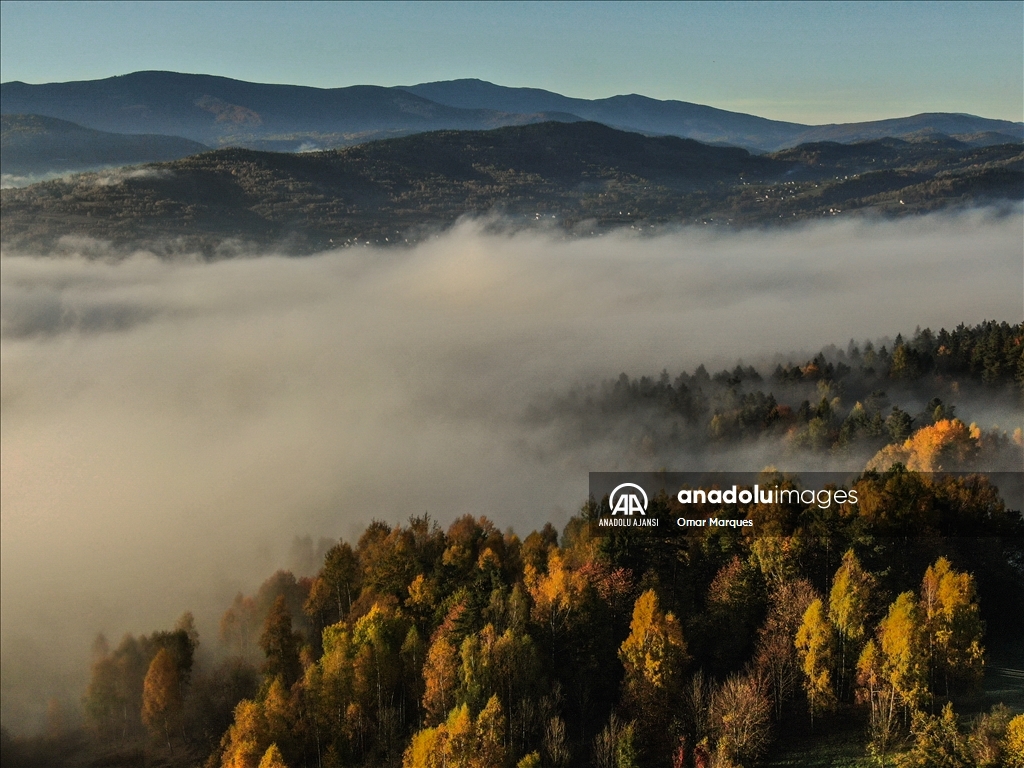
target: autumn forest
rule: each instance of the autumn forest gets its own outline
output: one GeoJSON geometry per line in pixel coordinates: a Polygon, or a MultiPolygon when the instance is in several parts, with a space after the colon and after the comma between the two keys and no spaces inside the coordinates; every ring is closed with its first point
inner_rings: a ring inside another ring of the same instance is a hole
{"type": "MultiPolygon", "coordinates": [[[[854,344],[761,372],[741,365],[730,371],[621,379],[567,395],[536,419],[570,416],[578,426],[631,412],[640,423],[677,425],[647,434],[653,442],[688,441],[711,455],[729,445],[770,438],[788,450],[870,457],[853,483],[861,502],[828,509],[792,503],[750,505],[753,530],[696,528],[679,537],[598,533],[592,523],[608,499],[587,499],[561,531],[549,524],[522,536],[483,517],[464,516],[444,527],[424,513],[397,525],[375,521],[354,541],[335,541],[310,577],[281,570],[225,608],[216,636],[200,636],[189,612],[171,628],[117,640],[97,636],[80,728],[54,710],[45,736],[4,738],[4,764],[201,765],[211,768],[386,766],[421,768],[649,767],[700,768],[767,765],[1024,766],[1024,698],[999,695],[1000,676],[1022,666],[1018,618],[1024,610],[1024,521],[993,475],[944,472],[1020,466],[1021,436],[963,424],[950,397],[998,396],[1018,404],[1024,382],[1024,325],[987,324],[898,337],[891,348],[854,344]],[[802,747],[823,762],[793,758],[802,747]]],[[[767,468],[763,481],[799,487],[802,479],[767,468]]]]}

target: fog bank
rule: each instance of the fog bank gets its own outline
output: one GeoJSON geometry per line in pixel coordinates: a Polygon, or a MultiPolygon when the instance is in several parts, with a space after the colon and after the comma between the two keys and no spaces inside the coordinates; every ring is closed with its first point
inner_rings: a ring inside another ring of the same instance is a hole
{"type": "MultiPolygon", "coordinates": [[[[1024,234],[1021,216],[996,217],[974,212],[873,223],[865,219],[767,231],[729,232],[686,229],[643,238],[623,232],[592,239],[562,240],[537,230],[495,236],[473,221],[409,250],[352,249],[303,258],[268,256],[217,262],[165,262],[141,253],[125,261],[4,253],[0,265],[2,336],[0,343],[0,538],[3,719],[7,727],[32,728],[48,695],[77,701],[85,681],[90,640],[101,629],[111,637],[169,627],[186,608],[197,612],[204,643],[214,644],[215,619],[238,589],[250,590],[286,560],[295,535],[354,538],[373,517],[396,521],[427,511],[444,524],[462,513],[482,514],[523,534],[549,519],[560,525],[586,497],[588,471],[638,468],[624,445],[557,445],[523,416],[531,405],[576,384],[618,376],[756,362],[793,349],[814,351],[827,344],[993,319],[1015,322],[1024,317],[1024,234]]],[[[758,470],[763,457],[736,456],[730,470],[758,470]]]]}

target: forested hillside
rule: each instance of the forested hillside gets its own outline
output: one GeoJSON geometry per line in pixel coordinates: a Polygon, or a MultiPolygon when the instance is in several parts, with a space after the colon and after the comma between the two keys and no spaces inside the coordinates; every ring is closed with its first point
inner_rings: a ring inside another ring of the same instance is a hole
{"type": "MultiPolygon", "coordinates": [[[[49,736],[4,739],[4,765],[107,765],[198,765],[228,768],[395,766],[723,767],[769,764],[795,741],[826,752],[839,736],[854,741],[850,765],[1018,766],[1024,758],[1024,698],[994,699],[986,669],[1023,664],[1017,620],[1024,610],[1024,520],[997,484],[999,475],[941,474],[938,470],[988,470],[1004,460],[1020,475],[1022,436],[960,423],[946,394],[957,391],[968,403],[997,395],[1018,409],[1024,386],[1024,324],[992,323],[896,338],[891,349],[857,344],[763,372],[743,367],[709,376],[703,368],[674,380],[624,377],[589,394],[566,397],[587,418],[648,410],[706,445],[771,437],[834,452],[863,442],[871,465],[851,482],[861,502],[827,509],[795,502],[751,504],[742,511],[756,523],[752,529],[695,528],[677,536],[598,534],[592,524],[608,499],[587,499],[560,532],[549,523],[528,534],[501,529],[481,511],[446,526],[415,511],[403,524],[372,522],[355,541],[331,541],[318,572],[305,577],[279,570],[250,595],[240,593],[224,612],[216,635],[200,637],[189,613],[174,628],[112,642],[97,638],[81,730],[67,727],[55,713],[49,736]],[[904,407],[931,396],[921,413],[904,407]],[[804,396],[795,409],[781,403],[804,396]]],[[[802,478],[767,468],[761,482],[799,488],[802,478]]]]}
{"type": "Polygon", "coordinates": [[[845,349],[830,346],[809,359],[779,363],[771,370],[739,365],[713,373],[700,366],[692,372],[631,377],[624,373],[616,380],[575,388],[550,402],[537,405],[528,416],[533,422],[552,427],[564,442],[613,440],[633,462],[662,464],[681,452],[702,469],[715,467],[717,457],[726,457],[743,447],[766,446],[779,462],[815,458],[812,464],[824,469],[855,464],[875,467],[894,460],[920,471],[960,470],[1019,471],[1024,465],[1019,417],[1024,382],[1024,325],[991,322],[936,332],[918,329],[910,339],[897,334],[890,347],[851,340],[845,349]],[[983,430],[956,417],[958,403],[969,409],[985,404],[1010,416],[1006,430],[983,430]]]}
{"type": "Polygon", "coordinates": [[[1024,156],[1018,143],[976,148],[948,138],[913,142],[891,139],[850,146],[818,143],[759,157],[735,147],[715,147],[673,137],[650,137],[614,130],[597,123],[548,123],[483,131],[439,131],[326,152],[281,154],[229,148],[180,160],[99,174],[85,174],[3,192],[2,240],[8,247],[51,248],[65,236],[98,238],[123,248],[148,248],[160,253],[197,249],[213,255],[224,242],[303,253],[359,244],[395,245],[413,242],[470,215],[496,214],[513,227],[543,220],[570,234],[588,236],[616,226],[644,230],[671,223],[734,226],[781,224],[865,212],[899,215],[948,207],[1019,201],[1024,197],[1024,156]]]}
{"type": "Polygon", "coordinates": [[[130,135],[91,130],[70,122],[34,115],[19,115],[5,114],[0,117],[0,169],[4,174],[19,175],[74,171],[104,165],[122,165],[171,160],[207,151],[208,147],[197,142],[173,136],[155,135],[130,135]]]}

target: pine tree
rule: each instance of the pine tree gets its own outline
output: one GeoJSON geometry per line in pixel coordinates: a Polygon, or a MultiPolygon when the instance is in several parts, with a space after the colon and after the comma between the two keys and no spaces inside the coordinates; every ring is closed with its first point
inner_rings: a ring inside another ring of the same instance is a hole
{"type": "Polygon", "coordinates": [[[283,595],[278,595],[266,618],[260,640],[260,645],[265,654],[264,672],[269,677],[280,676],[288,688],[300,677],[301,669],[299,657],[300,635],[292,631],[292,619],[283,595]]]}

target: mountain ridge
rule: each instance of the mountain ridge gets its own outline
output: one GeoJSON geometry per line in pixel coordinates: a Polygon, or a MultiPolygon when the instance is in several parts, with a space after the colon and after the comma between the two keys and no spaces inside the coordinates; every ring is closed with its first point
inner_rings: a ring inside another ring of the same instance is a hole
{"type": "Polygon", "coordinates": [[[364,85],[336,88],[254,83],[211,75],[148,71],[97,80],[39,84],[16,81],[0,84],[0,95],[5,113],[37,114],[78,123],[84,127],[118,133],[151,133],[175,135],[213,146],[237,146],[284,151],[341,146],[432,130],[478,130],[541,122],[590,120],[628,131],[696,139],[704,143],[736,145],[758,152],[775,151],[810,141],[831,140],[845,142],[924,132],[967,135],[998,134],[1024,141],[1024,124],[949,113],[932,113],[878,121],[811,126],[755,116],[677,100],[658,100],[635,93],[593,100],[580,99],[533,88],[510,88],[481,80],[469,79],[391,87],[364,85]]]}
{"type": "Polygon", "coordinates": [[[464,110],[448,107],[399,90],[367,84],[334,89],[322,89],[305,86],[254,83],[217,76],[148,71],[98,80],[32,85],[19,82],[0,83],[0,95],[5,113],[37,114],[73,122],[89,128],[120,133],[154,133],[180,136],[214,146],[288,138],[298,147],[325,134],[342,144],[375,137],[376,133],[446,129],[485,129],[502,125],[576,118],[568,115],[505,115],[486,110],[464,110]]]}
{"type": "Polygon", "coordinates": [[[928,113],[874,121],[812,125],[771,119],[678,100],[659,100],[638,94],[620,95],[592,100],[574,98],[541,89],[508,87],[473,78],[398,86],[408,92],[427,97],[436,102],[462,108],[493,108],[500,103],[507,103],[511,108],[527,110],[540,108],[557,109],[623,129],[674,133],[655,119],[668,120],[670,115],[684,124],[691,120],[692,132],[685,137],[713,143],[723,140],[708,127],[713,120],[731,119],[751,129],[760,127],[764,133],[759,138],[752,135],[742,137],[735,129],[728,142],[749,149],[775,151],[811,141],[856,141],[910,134],[936,122],[947,128],[935,131],[948,134],[961,133],[1003,132],[1017,140],[1024,140],[1024,124],[979,117],[965,113],[928,113]],[[656,114],[645,124],[631,123],[622,108],[640,104],[655,105],[656,114]],[[952,120],[961,118],[961,124],[953,127],[952,120]]]}
{"type": "Polygon", "coordinates": [[[591,100],[563,96],[543,89],[505,87],[481,80],[469,79],[420,84],[413,86],[399,86],[402,90],[429,98],[435,102],[467,108],[465,104],[491,105],[510,100],[509,109],[536,111],[542,103],[545,109],[558,110],[624,130],[657,133],[695,139],[707,143],[726,143],[750,149],[767,149],[764,136],[771,136],[774,141],[811,126],[765,118],[677,100],[659,100],[639,94],[626,94],[591,100]],[[724,133],[719,125],[730,120],[732,128],[724,133]],[[646,109],[647,115],[635,117],[642,109],[646,109]]]}

